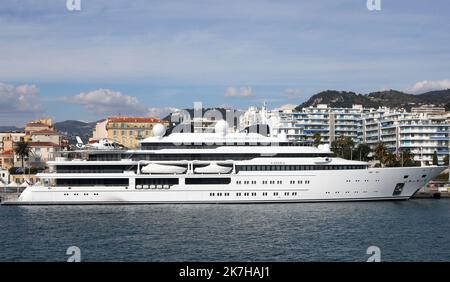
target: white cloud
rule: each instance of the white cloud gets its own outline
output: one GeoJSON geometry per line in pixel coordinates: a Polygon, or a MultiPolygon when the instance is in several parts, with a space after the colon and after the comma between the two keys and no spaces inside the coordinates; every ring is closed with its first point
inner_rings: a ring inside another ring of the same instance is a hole
{"type": "Polygon", "coordinates": [[[417,94],[424,93],[429,91],[450,89],[450,80],[446,79],[442,80],[438,80],[432,81],[428,80],[424,80],[416,83],[406,91],[417,94]]]}
{"type": "Polygon", "coordinates": [[[297,107],[299,105],[291,104],[287,104],[283,105],[277,108],[276,108],[272,110],[276,111],[292,110],[297,107]]]}
{"type": "Polygon", "coordinates": [[[121,114],[134,115],[144,115],[146,112],[146,107],[140,103],[136,97],[125,95],[119,92],[108,89],[99,89],[85,93],[80,93],[72,97],[64,99],[69,103],[82,105],[88,112],[103,115],[117,115],[121,114]]]}
{"type": "Polygon", "coordinates": [[[297,88],[288,88],[290,89],[286,89],[284,93],[281,95],[287,99],[291,100],[300,98],[303,92],[301,89],[297,88]]]}
{"type": "Polygon", "coordinates": [[[43,112],[39,97],[39,89],[34,85],[22,85],[16,86],[0,82],[0,125],[10,125],[23,126],[24,123],[31,119],[35,118],[43,112]]]}
{"type": "Polygon", "coordinates": [[[146,115],[150,117],[164,118],[165,117],[169,114],[178,110],[180,110],[179,109],[172,107],[164,107],[158,108],[152,107],[147,109],[147,113],[146,115]]]}
{"type": "Polygon", "coordinates": [[[0,104],[2,112],[11,113],[24,112],[22,113],[31,112],[39,112],[42,110],[38,95],[39,95],[39,89],[34,85],[22,85],[16,86],[3,83],[0,82],[0,104]]]}
{"type": "Polygon", "coordinates": [[[65,99],[67,103],[82,105],[88,112],[99,115],[122,115],[143,116],[163,118],[170,113],[178,110],[177,108],[171,107],[148,107],[139,101],[137,97],[125,95],[120,92],[109,89],[98,89],[93,91],[80,93],[74,96],[65,99]]]}
{"type": "Polygon", "coordinates": [[[228,87],[225,92],[224,96],[227,97],[252,97],[253,95],[251,87],[245,86],[247,87],[241,87],[238,89],[234,87],[228,87]]]}

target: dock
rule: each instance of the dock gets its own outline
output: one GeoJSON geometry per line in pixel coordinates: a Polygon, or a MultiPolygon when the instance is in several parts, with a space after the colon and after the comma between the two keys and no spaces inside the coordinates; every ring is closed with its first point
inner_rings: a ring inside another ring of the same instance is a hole
{"type": "Polygon", "coordinates": [[[417,192],[413,197],[414,198],[419,199],[423,198],[427,199],[431,198],[436,199],[446,198],[450,198],[450,183],[447,181],[432,181],[425,187],[424,187],[417,192]]]}
{"type": "Polygon", "coordinates": [[[17,200],[20,195],[25,188],[23,187],[0,187],[0,203],[2,203],[6,201],[12,201],[17,200]]]}
{"type": "Polygon", "coordinates": [[[443,192],[435,191],[433,192],[429,191],[427,192],[419,192],[415,194],[412,198],[415,199],[434,199],[449,198],[450,200],[450,194],[447,192],[443,192]]]}

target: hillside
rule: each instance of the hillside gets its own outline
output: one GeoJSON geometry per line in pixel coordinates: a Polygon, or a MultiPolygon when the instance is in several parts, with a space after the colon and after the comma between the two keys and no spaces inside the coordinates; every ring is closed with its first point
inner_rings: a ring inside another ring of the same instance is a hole
{"type": "Polygon", "coordinates": [[[57,122],[54,125],[56,130],[62,134],[62,135],[66,136],[70,143],[72,144],[76,143],[76,136],[80,136],[83,141],[87,142],[92,135],[92,131],[95,126],[97,122],[91,122],[89,123],[80,121],[72,120],[65,120],[67,121],[57,122]]]}
{"type": "Polygon", "coordinates": [[[429,104],[446,107],[448,111],[450,108],[450,89],[445,90],[428,92],[416,95],[394,90],[380,91],[367,94],[357,94],[353,92],[330,90],[324,91],[314,95],[310,99],[296,107],[296,110],[300,110],[305,107],[316,106],[319,104],[327,104],[332,107],[351,107],[355,104],[359,104],[364,107],[371,108],[369,107],[377,108],[381,106],[396,107],[402,107],[409,111],[411,107],[429,104]]]}
{"type": "Polygon", "coordinates": [[[0,132],[20,132],[24,131],[24,128],[18,128],[14,126],[0,126],[0,132]]]}

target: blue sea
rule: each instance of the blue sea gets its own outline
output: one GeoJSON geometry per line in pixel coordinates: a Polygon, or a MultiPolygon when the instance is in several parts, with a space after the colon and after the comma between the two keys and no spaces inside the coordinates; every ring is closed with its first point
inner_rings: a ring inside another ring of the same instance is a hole
{"type": "Polygon", "coordinates": [[[66,261],[69,256],[65,253],[71,245],[80,249],[82,261],[365,261],[371,256],[366,253],[368,246],[379,247],[381,261],[450,261],[450,199],[418,199],[398,202],[357,202],[280,204],[202,205],[109,205],[87,206],[0,206],[0,261],[66,261]]]}

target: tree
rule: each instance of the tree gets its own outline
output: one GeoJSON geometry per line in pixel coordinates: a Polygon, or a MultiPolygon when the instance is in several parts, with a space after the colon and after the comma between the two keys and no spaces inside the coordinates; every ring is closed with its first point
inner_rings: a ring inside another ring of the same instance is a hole
{"type": "Polygon", "coordinates": [[[364,143],[360,143],[357,147],[353,154],[355,159],[357,159],[363,161],[367,161],[368,159],[368,155],[369,155],[371,151],[370,146],[364,143]]]}
{"type": "Polygon", "coordinates": [[[345,136],[341,136],[332,142],[331,147],[332,147],[334,152],[339,156],[348,159],[350,159],[354,145],[354,141],[349,137],[345,136]]]}
{"type": "Polygon", "coordinates": [[[15,153],[21,158],[21,167],[24,168],[24,158],[29,156],[30,152],[30,148],[28,143],[24,141],[20,141],[17,145],[15,149],[15,153]]]}
{"type": "Polygon", "coordinates": [[[388,152],[384,157],[384,165],[388,167],[394,167],[399,166],[399,161],[398,163],[397,157],[396,155],[390,152],[388,152]]]}
{"type": "Polygon", "coordinates": [[[437,166],[438,164],[438,158],[437,153],[438,152],[434,151],[433,156],[433,165],[437,166]]]}
{"type": "Polygon", "coordinates": [[[319,132],[315,132],[317,133],[314,133],[313,138],[314,141],[313,142],[314,146],[317,146],[321,144],[321,140],[322,138],[320,133],[319,132]]]}
{"type": "Polygon", "coordinates": [[[385,158],[388,152],[386,147],[383,142],[379,142],[374,149],[374,153],[377,160],[379,160],[381,165],[383,166],[385,163],[385,158]]]}
{"type": "Polygon", "coordinates": [[[410,150],[402,150],[400,156],[400,165],[407,166],[415,166],[417,165],[415,161],[414,160],[414,156],[411,152],[410,150]]]}

